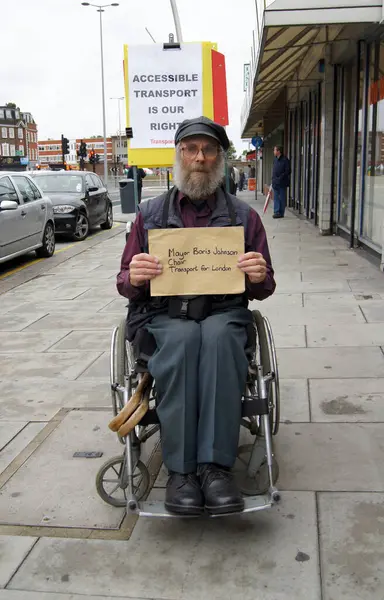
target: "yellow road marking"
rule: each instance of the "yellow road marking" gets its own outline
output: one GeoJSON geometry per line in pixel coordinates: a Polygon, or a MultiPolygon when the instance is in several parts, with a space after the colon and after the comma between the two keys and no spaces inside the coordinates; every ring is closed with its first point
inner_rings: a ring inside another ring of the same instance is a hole
{"type": "MultiPolygon", "coordinates": [[[[44,260],[44,258],[40,258],[32,261],[26,264],[20,266],[5,273],[0,276],[0,280],[4,279],[23,270],[44,260]]],[[[55,250],[55,254],[53,256],[56,254],[67,250],[82,243],[83,242],[75,242],[57,250],[55,250]]],[[[101,234],[105,231],[100,231],[92,235],[92,239],[101,234]]],[[[119,223],[113,225],[112,229],[117,227],[121,224],[119,223]]]]}
{"type": "Polygon", "coordinates": [[[22,270],[28,267],[38,263],[45,259],[36,259],[25,265],[20,266],[16,268],[1,275],[0,276],[0,280],[10,276],[21,271],[22,270]]]}
{"type": "Polygon", "coordinates": [[[62,248],[55,250],[55,254],[62,252],[79,244],[80,243],[76,242],[72,244],[70,244],[62,248]]]}

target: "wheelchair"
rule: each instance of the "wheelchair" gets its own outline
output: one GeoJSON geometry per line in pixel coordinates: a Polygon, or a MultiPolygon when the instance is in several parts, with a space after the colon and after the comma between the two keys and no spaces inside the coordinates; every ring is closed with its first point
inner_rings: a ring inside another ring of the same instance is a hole
{"type": "MultiPolygon", "coordinates": [[[[242,414],[241,425],[247,429],[254,438],[253,443],[239,445],[236,463],[232,471],[245,500],[244,512],[249,513],[269,508],[280,501],[280,493],[276,487],[279,471],[278,464],[273,452],[273,437],[278,433],[280,420],[280,395],[277,359],[271,326],[268,319],[255,310],[252,314],[253,320],[247,331],[247,353],[249,364],[246,384],[242,402],[242,414]]],[[[161,430],[156,412],[156,382],[152,382],[149,394],[149,409],[132,431],[124,437],[118,435],[118,439],[124,446],[123,454],[110,459],[100,468],[96,478],[96,488],[99,495],[109,505],[126,508],[128,514],[152,517],[182,517],[168,513],[165,508],[163,502],[146,500],[150,490],[150,474],[145,464],[140,460],[141,446],[151,437],[161,430]]],[[[140,348],[126,340],[126,320],[122,319],[112,334],[110,357],[110,379],[113,415],[117,416],[131,398],[148,369],[149,356],[140,352],[140,348]]]]}

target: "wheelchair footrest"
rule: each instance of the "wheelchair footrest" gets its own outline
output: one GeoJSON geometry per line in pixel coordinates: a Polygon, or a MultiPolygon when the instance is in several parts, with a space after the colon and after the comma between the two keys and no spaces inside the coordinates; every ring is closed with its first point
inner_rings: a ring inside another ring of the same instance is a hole
{"type": "Polygon", "coordinates": [[[275,502],[274,501],[269,494],[244,498],[245,504],[244,510],[240,513],[231,513],[220,515],[210,515],[206,513],[200,517],[198,516],[184,516],[172,514],[166,511],[163,501],[147,501],[137,504],[135,509],[133,510],[128,507],[128,512],[144,517],[175,518],[216,518],[226,516],[233,516],[264,510],[272,507],[275,502]]]}

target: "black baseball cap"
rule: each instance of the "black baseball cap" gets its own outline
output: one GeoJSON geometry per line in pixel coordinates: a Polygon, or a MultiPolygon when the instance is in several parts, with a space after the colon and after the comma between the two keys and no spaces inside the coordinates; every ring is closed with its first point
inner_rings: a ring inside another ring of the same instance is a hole
{"type": "Polygon", "coordinates": [[[226,152],[229,149],[230,143],[225,130],[222,126],[218,124],[206,117],[202,116],[197,118],[183,121],[176,132],[175,137],[175,146],[182,140],[187,137],[198,135],[205,135],[215,139],[226,152]]]}

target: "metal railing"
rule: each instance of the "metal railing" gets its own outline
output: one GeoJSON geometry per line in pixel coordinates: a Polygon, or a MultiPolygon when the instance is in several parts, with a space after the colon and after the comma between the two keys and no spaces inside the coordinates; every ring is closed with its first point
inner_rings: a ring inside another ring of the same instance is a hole
{"type": "MultiPolygon", "coordinates": [[[[143,189],[167,189],[167,177],[165,173],[161,173],[158,175],[151,175],[146,177],[143,181],[143,189]]],[[[115,175],[109,174],[107,182],[107,187],[111,190],[119,188],[119,184],[120,180],[128,178],[126,176],[121,174],[115,175]]]]}

